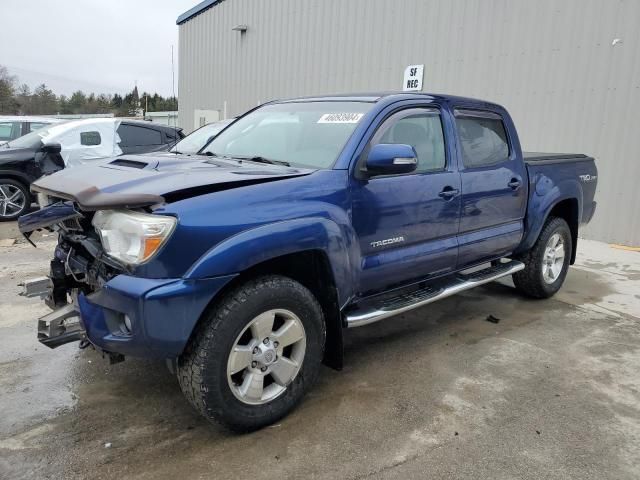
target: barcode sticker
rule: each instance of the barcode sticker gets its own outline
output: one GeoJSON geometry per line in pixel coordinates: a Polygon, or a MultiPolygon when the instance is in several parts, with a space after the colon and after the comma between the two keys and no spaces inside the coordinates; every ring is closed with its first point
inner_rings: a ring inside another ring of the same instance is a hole
{"type": "Polygon", "coordinates": [[[362,113],[328,113],[321,116],[317,123],[338,123],[347,124],[358,123],[364,114],[362,113]]]}

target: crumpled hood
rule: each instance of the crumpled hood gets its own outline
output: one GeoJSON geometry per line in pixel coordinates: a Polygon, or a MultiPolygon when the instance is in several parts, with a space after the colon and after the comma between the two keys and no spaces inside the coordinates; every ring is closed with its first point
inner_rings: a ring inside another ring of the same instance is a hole
{"type": "Polygon", "coordinates": [[[94,210],[106,208],[134,208],[172,202],[212,192],[310,174],[316,170],[305,169],[212,157],[191,156],[166,153],[151,155],[134,155],[122,156],[87,165],[65,169],[52,175],[41,178],[32,184],[32,191],[45,193],[49,195],[75,201],[83,210],[94,210]]]}

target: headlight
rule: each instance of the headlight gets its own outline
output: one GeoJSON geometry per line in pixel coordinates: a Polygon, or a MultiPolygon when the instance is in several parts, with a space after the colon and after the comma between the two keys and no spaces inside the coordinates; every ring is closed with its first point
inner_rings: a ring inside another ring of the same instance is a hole
{"type": "Polygon", "coordinates": [[[147,214],[129,211],[104,210],[96,212],[91,222],[100,236],[103,247],[108,255],[129,265],[139,265],[150,259],[160,248],[169,237],[177,224],[175,217],[147,214]]]}

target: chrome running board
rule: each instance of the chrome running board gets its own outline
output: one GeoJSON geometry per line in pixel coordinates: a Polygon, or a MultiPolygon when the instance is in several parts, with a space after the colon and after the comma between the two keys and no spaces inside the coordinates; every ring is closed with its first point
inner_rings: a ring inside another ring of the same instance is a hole
{"type": "Polygon", "coordinates": [[[348,327],[352,328],[369,324],[415,309],[461,292],[493,281],[502,277],[508,276],[524,269],[525,265],[519,261],[511,260],[504,263],[498,263],[484,269],[466,273],[459,273],[444,281],[438,286],[430,285],[411,292],[402,294],[371,305],[371,303],[363,307],[346,313],[346,322],[348,327]]]}

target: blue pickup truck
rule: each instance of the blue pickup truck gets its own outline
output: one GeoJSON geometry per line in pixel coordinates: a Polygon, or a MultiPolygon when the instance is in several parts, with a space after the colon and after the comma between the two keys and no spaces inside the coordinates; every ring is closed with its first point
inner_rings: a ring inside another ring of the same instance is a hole
{"type": "Polygon", "coordinates": [[[483,101],[444,95],[386,93],[291,99],[264,104],[232,122],[196,156],[123,156],[92,165],[62,171],[36,181],[32,187],[47,206],[20,219],[20,229],[28,238],[35,229],[56,230],[59,238],[48,277],[25,282],[25,296],[41,295],[53,311],[38,321],[39,341],[51,347],[78,340],[103,352],[115,362],[129,356],[166,358],[188,400],[206,417],[242,432],[267,425],[289,413],[315,382],[322,362],[339,370],[342,366],[344,329],[370,324],[502,277],[512,276],[517,290],[530,297],[548,298],[559,290],[576,255],[579,227],[594,216],[597,173],[593,158],[577,154],[523,154],[512,119],[503,107],[483,101]]]}

